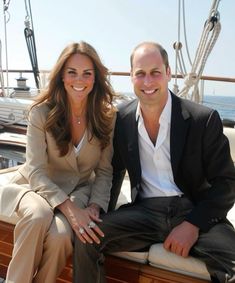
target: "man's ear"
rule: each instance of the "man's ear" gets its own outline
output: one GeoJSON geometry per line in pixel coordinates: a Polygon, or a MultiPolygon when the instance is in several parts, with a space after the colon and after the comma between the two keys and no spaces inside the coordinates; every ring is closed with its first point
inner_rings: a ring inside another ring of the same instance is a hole
{"type": "Polygon", "coordinates": [[[131,82],[133,82],[133,72],[131,68],[130,73],[131,82]]]}
{"type": "Polygon", "coordinates": [[[166,70],[166,73],[168,77],[168,81],[170,81],[172,76],[171,71],[171,69],[169,65],[166,70]]]}

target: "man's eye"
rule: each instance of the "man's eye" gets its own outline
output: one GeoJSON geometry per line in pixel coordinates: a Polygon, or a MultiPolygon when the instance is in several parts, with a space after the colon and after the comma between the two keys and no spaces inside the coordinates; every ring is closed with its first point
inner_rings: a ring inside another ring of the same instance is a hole
{"type": "Polygon", "coordinates": [[[144,73],[143,72],[139,72],[134,75],[137,77],[143,77],[144,75],[144,73]]]}
{"type": "Polygon", "coordinates": [[[161,74],[161,72],[157,70],[156,70],[152,72],[153,75],[157,75],[161,74]]]}

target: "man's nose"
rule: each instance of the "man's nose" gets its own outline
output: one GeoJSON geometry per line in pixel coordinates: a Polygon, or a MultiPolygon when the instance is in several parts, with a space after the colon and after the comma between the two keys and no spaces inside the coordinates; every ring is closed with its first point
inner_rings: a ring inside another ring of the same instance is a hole
{"type": "Polygon", "coordinates": [[[147,86],[151,85],[152,81],[152,76],[150,74],[146,74],[144,80],[144,85],[147,86]]]}

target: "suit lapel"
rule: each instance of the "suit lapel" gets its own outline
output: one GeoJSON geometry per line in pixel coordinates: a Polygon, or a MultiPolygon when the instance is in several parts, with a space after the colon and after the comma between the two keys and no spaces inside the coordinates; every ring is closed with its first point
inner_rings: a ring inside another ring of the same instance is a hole
{"type": "Polygon", "coordinates": [[[77,157],[76,155],[74,147],[72,143],[70,143],[69,148],[70,146],[69,151],[67,155],[65,157],[66,160],[73,169],[77,172],[79,170],[78,166],[77,159],[81,157],[82,154],[88,143],[88,133],[89,132],[85,131],[83,141],[82,139],[82,143],[79,154],[77,157]]]}
{"type": "Polygon", "coordinates": [[[74,149],[72,144],[70,144],[69,147],[69,151],[65,157],[66,160],[71,167],[76,171],[78,170],[77,165],[75,150],[76,149],[74,149]]]}
{"type": "Polygon", "coordinates": [[[170,144],[170,151],[173,174],[175,177],[177,174],[178,167],[183,151],[185,142],[188,129],[189,126],[190,116],[187,110],[182,106],[181,99],[178,97],[172,94],[172,108],[171,123],[170,144]]]}
{"type": "Polygon", "coordinates": [[[134,112],[133,114],[130,122],[130,127],[127,132],[128,138],[128,150],[131,154],[131,158],[134,166],[137,166],[138,171],[136,172],[140,171],[140,167],[138,166],[140,163],[139,155],[138,136],[138,122],[136,121],[136,117],[134,112]]]}
{"type": "Polygon", "coordinates": [[[136,176],[135,180],[139,183],[141,176],[141,172],[139,155],[138,136],[138,121],[136,121],[136,111],[138,100],[134,100],[133,103],[130,104],[131,110],[125,118],[125,121],[126,125],[124,128],[126,132],[125,134],[127,137],[128,145],[129,160],[131,167],[136,169],[133,169],[133,172],[136,176]]]}

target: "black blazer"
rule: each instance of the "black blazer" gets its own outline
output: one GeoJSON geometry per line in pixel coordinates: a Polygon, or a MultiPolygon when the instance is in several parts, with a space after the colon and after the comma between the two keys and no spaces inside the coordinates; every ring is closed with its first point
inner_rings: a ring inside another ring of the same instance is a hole
{"type": "MultiPolygon", "coordinates": [[[[227,213],[234,203],[235,197],[235,171],[232,159],[230,153],[230,149],[228,139],[223,133],[223,128],[221,120],[217,111],[195,103],[185,99],[180,98],[172,93],[172,110],[170,140],[170,147],[171,163],[175,183],[184,194],[193,201],[195,207],[186,218],[186,220],[197,226],[203,231],[207,231],[218,222],[225,221],[227,213]]],[[[122,175],[126,168],[130,177],[132,201],[134,201],[141,186],[141,169],[139,157],[138,138],[138,133],[136,117],[136,111],[138,100],[136,99],[130,102],[120,105],[117,115],[114,138],[114,154],[113,159],[114,177],[122,175]]],[[[115,204],[120,190],[120,186],[117,188],[113,187],[111,203],[115,204]]]]}

